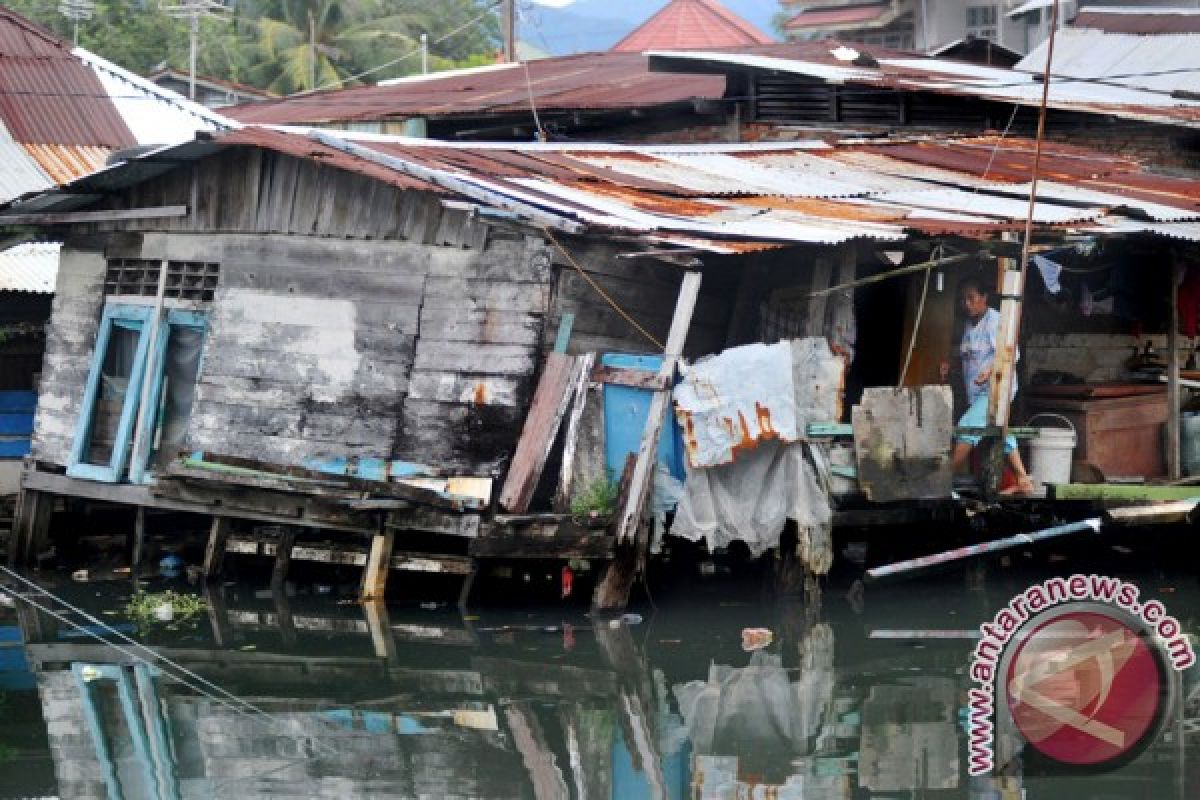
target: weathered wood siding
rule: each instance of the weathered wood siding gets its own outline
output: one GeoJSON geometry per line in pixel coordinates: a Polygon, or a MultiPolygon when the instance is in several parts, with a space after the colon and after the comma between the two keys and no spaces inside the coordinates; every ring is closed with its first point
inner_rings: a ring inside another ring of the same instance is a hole
{"type": "Polygon", "coordinates": [[[61,254],[51,318],[47,331],[46,348],[38,390],[39,396],[31,453],[35,459],[65,466],[69,458],[80,409],[83,387],[87,379],[103,304],[103,286],[105,271],[105,256],[100,249],[86,249],[68,242],[61,254]]]}
{"type": "Polygon", "coordinates": [[[106,253],[66,250],[44,379],[47,395],[38,424],[38,459],[66,465],[102,308],[102,280],[106,256],[217,262],[221,271],[220,285],[209,311],[209,332],[188,435],[189,448],[297,465],[309,457],[394,457],[474,470],[489,470],[512,451],[538,362],[541,333],[550,291],[550,261],[539,239],[491,237],[483,250],[393,242],[347,241],[312,237],[149,233],[115,238],[106,253]]]}

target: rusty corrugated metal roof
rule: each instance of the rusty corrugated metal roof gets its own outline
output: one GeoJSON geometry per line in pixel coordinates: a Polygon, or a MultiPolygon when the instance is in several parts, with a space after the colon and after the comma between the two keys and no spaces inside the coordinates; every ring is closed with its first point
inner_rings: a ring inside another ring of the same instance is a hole
{"type": "Polygon", "coordinates": [[[79,145],[43,144],[23,144],[23,149],[42,170],[57,184],[64,184],[95,171],[104,166],[111,151],[108,147],[79,145]]]}
{"type": "Polygon", "coordinates": [[[1072,27],[1093,29],[1114,33],[1121,33],[1142,35],[1200,33],[1200,9],[1175,7],[1135,7],[1122,8],[1082,7],[1071,22],[1072,27]]]}
{"type": "Polygon", "coordinates": [[[9,10],[0,7],[0,117],[15,140],[21,143],[47,143],[121,148],[136,144],[136,139],[119,114],[96,74],[72,54],[69,45],[9,10]]]}
{"type": "MultiPolygon", "coordinates": [[[[401,188],[436,192],[475,205],[484,213],[503,212],[533,225],[552,224],[567,230],[616,233],[729,253],[800,243],[833,244],[860,238],[898,242],[913,233],[986,237],[1023,228],[1034,146],[1028,139],[992,137],[916,138],[904,141],[751,145],[625,146],[606,144],[467,144],[318,130],[249,127],[207,140],[149,154],[142,160],[112,167],[63,189],[63,203],[75,202],[82,195],[123,189],[189,160],[207,157],[221,147],[254,145],[362,174],[401,188]],[[736,177],[725,184],[713,180],[721,173],[736,177]]],[[[1034,209],[1037,228],[1100,233],[1142,232],[1188,239],[1200,233],[1200,181],[1146,174],[1136,163],[1070,146],[1047,143],[1043,154],[1042,192],[1034,209]]],[[[53,195],[42,195],[31,207],[54,210],[53,195]]]]}

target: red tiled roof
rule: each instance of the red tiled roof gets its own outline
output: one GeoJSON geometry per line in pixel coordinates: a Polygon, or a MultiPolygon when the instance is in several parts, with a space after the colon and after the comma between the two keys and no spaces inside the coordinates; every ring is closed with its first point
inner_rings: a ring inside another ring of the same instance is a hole
{"type": "Polygon", "coordinates": [[[136,140],[95,73],[71,53],[69,45],[10,10],[0,7],[0,118],[17,143],[92,146],[120,148],[136,144],[136,140]]]}
{"type": "Polygon", "coordinates": [[[825,9],[815,9],[801,12],[784,23],[783,28],[787,30],[794,30],[858,24],[873,22],[883,17],[889,9],[889,4],[885,3],[825,9]]]}
{"type": "Polygon", "coordinates": [[[672,0],[664,8],[613,46],[612,50],[618,52],[642,52],[658,49],[705,49],[771,43],[772,38],[724,7],[716,0],[672,0]]]}

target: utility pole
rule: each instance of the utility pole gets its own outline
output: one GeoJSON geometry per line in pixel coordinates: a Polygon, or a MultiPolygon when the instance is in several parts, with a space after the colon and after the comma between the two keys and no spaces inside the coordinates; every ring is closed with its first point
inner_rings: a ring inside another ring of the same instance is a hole
{"type": "Polygon", "coordinates": [[[429,70],[428,60],[429,56],[428,36],[426,33],[422,33],[420,37],[421,49],[421,58],[422,74],[428,74],[429,70]]]}
{"type": "Polygon", "coordinates": [[[91,19],[94,12],[95,0],[61,0],[58,9],[59,13],[73,21],[73,44],[78,47],[79,39],[79,26],[80,20],[91,19]]]}
{"type": "Polygon", "coordinates": [[[516,17],[515,0],[503,0],[503,15],[502,28],[504,40],[504,60],[509,63],[517,62],[516,41],[516,17]]]}
{"type": "Polygon", "coordinates": [[[180,0],[179,5],[170,6],[162,5],[161,10],[171,16],[189,21],[189,99],[195,100],[195,88],[196,66],[201,17],[223,18],[230,12],[230,8],[218,0],[180,0]]]}

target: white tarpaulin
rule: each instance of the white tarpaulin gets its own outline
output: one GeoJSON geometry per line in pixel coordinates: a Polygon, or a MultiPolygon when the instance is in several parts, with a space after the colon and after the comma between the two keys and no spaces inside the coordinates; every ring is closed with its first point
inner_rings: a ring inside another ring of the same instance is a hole
{"type": "Polygon", "coordinates": [[[777,544],[787,519],[794,519],[798,526],[798,555],[808,569],[818,574],[827,573],[832,564],[832,511],[829,500],[829,466],[822,446],[801,442],[787,444],[777,441],[768,441],[740,456],[736,463],[696,470],[689,468],[684,491],[670,533],[694,541],[705,540],[710,550],[726,547],[735,540],[742,540],[756,557],[777,544]]]}
{"type": "Polygon", "coordinates": [[[732,348],[694,363],[687,369],[683,380],[674,390],[675,411],[684,435],[688,463],[692,468],[711,467],[739,460],[763,441],[776,440],[790,443],[803,439],[809,422],[829,422],[839,420],[844,361],[831,352],[825,339],[816,337],[732,348]]]}

